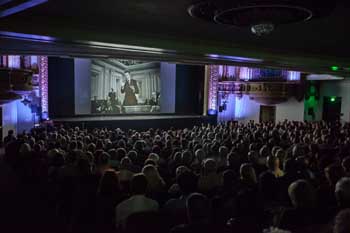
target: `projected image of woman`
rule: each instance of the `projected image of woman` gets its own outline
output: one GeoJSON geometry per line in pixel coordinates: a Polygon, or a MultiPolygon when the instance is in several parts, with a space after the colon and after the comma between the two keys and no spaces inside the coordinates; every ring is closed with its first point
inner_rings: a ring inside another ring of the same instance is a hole
{"type": "Polygon", "coordinates": [[[124,76],[125,74],[125,82],[122,86],[121,89],[121,93],[125,93],[125,95],[123,105],[126,106],[136,105],[138,104],[136,96],[139,92],[139,89],[136,80],[132,79],[131,78],[130,73],[129,71],[125,71],[124,76]]]}

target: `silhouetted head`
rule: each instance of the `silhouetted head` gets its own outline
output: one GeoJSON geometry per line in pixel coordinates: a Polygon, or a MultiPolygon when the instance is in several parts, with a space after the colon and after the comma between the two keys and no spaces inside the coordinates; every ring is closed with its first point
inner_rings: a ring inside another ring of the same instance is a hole
{"type": "Polygon", "coordinates": [[[187,199],[186,203],[188,220],[191,223],[209,223],[210,221],[211,205],[210,201],[207,197],[202,194],[196,193],[192,193],[187,199]]]}
{"type": "Polygon", "coordinates": [[[147,179],[146,179],[145,175],[140,173],[133,176],[131,182],[131,191],[133,194],[134,195],[142,195],[146,194],[148,185],[147,179]]]}

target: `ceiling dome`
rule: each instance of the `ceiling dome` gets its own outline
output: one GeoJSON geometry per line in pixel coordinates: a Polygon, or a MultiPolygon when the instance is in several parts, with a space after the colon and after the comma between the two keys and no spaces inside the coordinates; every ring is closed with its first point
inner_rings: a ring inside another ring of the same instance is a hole
{"type": "Polygon", "coordinates": [[[250,26],[252,32],[257,35],[261,35],[268,34],[274,30],[276,26],[306,21],[315,18],[322,17],[330,13],[335,6],[335,1],[329,2],[325,5],[321,1],[305,0],[207,0],[194,3],[188,9],[189,14],[193,17],[199,18],[219,24],[223,24],[243,28],[249,28],[250,26]]]}

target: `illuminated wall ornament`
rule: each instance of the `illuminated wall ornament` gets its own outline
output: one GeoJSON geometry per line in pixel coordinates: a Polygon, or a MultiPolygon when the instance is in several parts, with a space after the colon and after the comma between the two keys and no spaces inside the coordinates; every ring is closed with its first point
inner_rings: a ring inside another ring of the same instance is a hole
{"type": "Polygon", "coordinates": [[[8,58],[8,67],[11,68],[21,68],[20,56],[18,55],[9,55],[8,58]]]}
{"type": "MultiPolygon", "coordinates": [[[[218,65],[210,65],[209,68],[209,81],[208,88],[209,92],[208,97],[208,114],[211,115],[215,115],[217,112],[217,107],[218,101],[217,103],[218,89],[218,82],[220,75],[220,66],[218,65]]],[[[222,73],[222,69],[221,67],[221,71],[222,73]]]]}
{"type": "Polygon", "coordinates": [[[252,68],[244,67],[240,67],[240,69],[239,76],[240,80],[248,81],[252,79],[253,75],[253,70],[252,68]]]}
{"type": "Polygon", "coordinates": [[[300,79],[301,73],[297,71],[288,71],[287,77],[287,81],[300,81],[300,79]]]}
{"type": "Polygon", "coordinates": [[[208,110],[209,115],[218,114],[218,121],[225,121],[231,119],[241,120],[245,119],[249,116],[254,116],[254,119],[258,119],[259,113],[256,109],[258,109],[259,103],[251,98],[251,94],[247,88],[248,81],[250,89],[252,84],[260,81],[269,83],[269,81],[280,81],[274,83],[285,83],[292,82],[294,83],[300,81],[301,73],[297,71],[292,71],[266,68],[266,69],[259,68],[232,66],[220,65],[209,65],[209,74],[208,81],[209,79],[208,110]],[[234,96],[228,101],[222,96],[234,96]]]}
{"type": "MultiPolygon", "coordinates": [[[[48,114],[48,57],[46,56],[39,56],[39,72],[40,86],[41,106],[42,110],[42,114],[43,116],[48,114]]],[[[42,118],[46,118],[48,117],[44,117],[42,118]]]]}

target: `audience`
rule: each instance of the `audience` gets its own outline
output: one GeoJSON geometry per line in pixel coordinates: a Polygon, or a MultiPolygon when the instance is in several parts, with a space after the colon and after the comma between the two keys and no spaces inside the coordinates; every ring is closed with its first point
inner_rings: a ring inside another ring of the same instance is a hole
{"type": "Polygon", "coordinates": [[[34,128],[28,133],[16,135],[10,130],[4,140],[5,153],[0,159],[0,181],[3,187],[0,191],[0,225],[3,232],[73,233],[122,232],[136,232],[149,230],[153,232],[261,232],[272,227],[294,232],[319,232],[320,226],[334,226],[333,232],[340,233],[349,231],[350,185],[350,146],[350,124],[315,122],[297,122],[285,121],[277,123],[243,123],[230,122],[214,125],[195,126],[190,129],[151,129],[144,131],[98,128],[91,130],[67,127],[34,128]]]}

